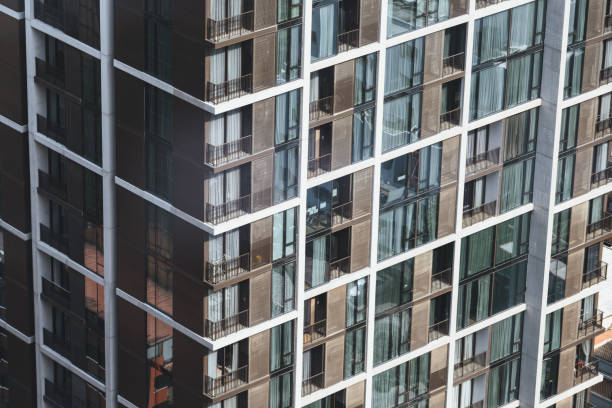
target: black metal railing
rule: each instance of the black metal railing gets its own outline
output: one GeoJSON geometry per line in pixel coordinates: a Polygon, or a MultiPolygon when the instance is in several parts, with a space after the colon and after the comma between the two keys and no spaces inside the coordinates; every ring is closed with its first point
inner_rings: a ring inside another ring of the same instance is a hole
{"type": "Polygon", "coordinates": [[[449,320],[448,319],[441,321],[430,326],[428,330],[428,342],[434,341],[438,339],[443,336],[448,335],[449,331],[449,320]]]}
{"type": "Polygon", "coordinates": [[[64,234],[57,233],[53,231],[48,227],[40,223],[40,239],[44,242],[61,252],[67,255],[69,244],[68,234],[62,233],[64,234]]]}
{"type": "Polygon", "coordinates": [[[498,147],[475,155],[467,158],[466,161],[466,174],[472,174],[477,172],[482,171],[488,168],[499,164],[500,148],[498,147]]]}
{"type": "Polygon", "coordinates": [[[42,134],[63,144],[65,144],[66,138],[66,129],[54,122],[48,120],[44,117],[40,115],[37,115],[37,131],[42,134]]]}
{"type": "Polygon", "coordinates": [[[461,122],[461,109],[460,107],[441,114],[440,117],[440,130],[448,129],[455,126],[459,126],[461,122]]]}
{"type": "Polygon", "coordinates": [[[486,367],[486,352],[482,352],[464,360],[454,365],[454,379],[456,380],[486,367]]]}
{"type": "Polygon", "coordinates": [[[58,86],[63,87],[65,82],[65,73],[64,69],[51,64],[41,59],[37,58],[35,59],[36,75],[39,77],[53,84],[58,86]]]}
{"type": "Polygon", "coordinates": [[[597,360],[591,360],[587,362],[580,361],[576,362],[574,370],[574,386],[588,380],[598,375],[598,365],[599,365],[597,360]]]}
{"type": "Polygon", "coordinates": [[[205,209],[207,221],[215,224],[229,220],[251,212],[251,195],[245,195],[243,197],[220,204],[216,205],[207,203],[205,209]]]}
{"type": "Polygon", "coordinates": [[[351,255],[343,258],[330,262],[328,272],[329,276],[328,280],[332,280],[344,275],[350,273],[350,267],[351,255]]]}
{"type": "Polygon", "coordinates": [[[333,115],[333,105],[334,99],[333,95],[313,101],[311,101],[309,105],[309,120],[314,121],[333,115]]]}
{"type": "Polygon", "coordinates": [[[443,71],[442,69],[443,76],[451,75],[458,72],[462,72],[464,70],[465,60],[465,54],[466,53],[462,52],[443,58],[443,71]]]}
{"type": "Polygon", "coordinates": [[[588,240],[596,238],[601,236],[612,231],[611,225],[612,223],[612,214],[605,214],[603,218],[587,225],[586,232],[586,237],[588,240]]]}
{"type": "Polygon", "coordinates": [[[594,269],[589,271],[585,271],[582,276],[582,288],[585,289],[606,280],[607,278],[607,263],[601,262],[599,266],[594,269]]]}
{"type": "Polygon", "coordinates": [[[466,227],[482,221],[490,217],[495,215],[497,202],[494,200],[492,201],[473,208],[463,211],[463,227],[466,227]]]}
{"type": "Polygon", "coordinates": [[[607,67],[600,70],[600,85],[606,84],[612,81],[612,67],[607,67]]]}
{"type": "Polygon", "coordinates": [[[207,375],[204,376],[204,382],[205,394],[210,397],[214,397],[228,392],[238,387],[248,383],[248,365],[244,366],[215,378],[210,377],[207,375]]]}
{"type": "Polygon", "coordinates": [[[599,116],[598,114],[595,126],[595,139],[600,138],[606,136],[609,132],[612,127],[612,116],[602,118],[600,114],[599,116]]]}
{"type": "Polygon", "coordinates": [[[344,52],[355,48],[359,47],[359,29],[355,29],[342,33],[338,34],[337,39],[337,47],[338,53],[344,52]]]}
{"type": "Polygon", "coordinates": [[[70,308],[70,292],[57,284],[43,277],[42,280],[42,295],[66,308],[70,308]]]}
{"type": "Polygon", "coordinates": [[[596,172],[591,175],[591,188],[598,187],[604,184],[607,184],[610,179],[612,179],[612,166],[605,169],[596,172]]]}
{"type": "Polygon", "coordinates": [[[332,157],[330,153],[310,160],[308,162],[308,178],[315,177],[324,173],[331,171],[331,161],[332,157]]]}
{"type": "Polygon", "coordinates": [[[67,184],[63,182],[43,171],[39,169],[38,173],[39,181],[39,189],[53,196],[65,201],[67,200],[67,184]]]}
{"type": "Polygon", "coordinates": [[[351,201],[332,207],[332,226],[340,225],[352,219],[353,209],[353,203],[354,202],[351,201]]]}
{"type": "Polygon", "coordinates": [[[213,83],[209,81],[207,84],[207,101],[218,103],[226,101],[252,93],[252,88],[253,78],[251,73],[234,79],[219,83],[213,83]]]}
{"type": "Polygon", "coordinates": [[[252,32],[254,25],[254,11],[250,10],[243,13],[218,20],[208,18],[207,23],[207,39],[212,42],[217,42],[241,36],[252,32]]]}
{"type": "Polygon", "coordinates": [[[303,334],[303,343],[308,344],[318,339],[326,336],[326,320],[324,319],[304,327],[303,334]]]}
{"type": "Polygon", "coordinates": [[[450,287],[452,284],[452,268],[449,268],[442,271],[432,274],[431,281],[430,291],[433,293],[447,287],[450,287]]]}
{"type": "Polygon", "coordinates": [[[246,156],[252,154],[252,136],[246,136],[236,140],[219,145],[206,144],[206,163],[212,166],[217,166],[246,156]]]}
{"type": "Polygon", "coordinates": [[[577,337],[581,338],[594,333],[600,330],[603,330],[603,311],[597,310],[594,315],[587,318],[583,316],[580,317],[577,333],[577,337]]]}
{"type": "Polygon", "coordinates": [[[318,390],[323,388],[324,384],[324,378],[325,372],[323,371],[313,375],[307,378],[302,381],[302,396],[308,395],[318,390]]]}
{"type": "Polygon", "coordinates": [[[250,255],[248,252],[237,257],[229,258],[224,257],[220,259],[211,262],[207,261],[206,264],[206,270],[204,280],[208,283],[214,285],[240,275],[241,274],[250,270],[250,255]]]}
{"type": "Polygon", "coordinates": [[[247,309],[236,314],[217,321],[212,321],[208,319],[205,320],[205,324],[206,336],[214,340],[238,331],[249,326],[249,310],[247,309]]]}

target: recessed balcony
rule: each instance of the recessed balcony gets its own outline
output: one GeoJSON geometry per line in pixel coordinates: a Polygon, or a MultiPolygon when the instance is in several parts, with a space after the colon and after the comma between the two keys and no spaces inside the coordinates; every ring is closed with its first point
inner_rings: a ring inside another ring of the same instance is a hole
{"type": "Polygon", "coordinates": [[[326,320],[324,319],[304,327],[303,334],[303,343],[308,344],[326,336],[326,320]]]}
{"type": "Polygon", "coordinates": [[[432,274],[431,281],[430,292],[433,293],[449,287],[452,285],[452,268],[449,268],[442,271],[432,274]]]}
{"type": "Polygon", "coordinates": [[[348,31],[338,34],[337,39],[337,47],[338,53],[345,52],[355,48],[359,47],[359,28],[352,30],[348,31]]]}
{"type": "Polygon", "coordinates": [[[208,18],[207,21],[207,40],[213,43],[229,40],[235,38],[252,33],[254,28],[254,11],[250,10],[242,13],[225,18],[218,19],[208,18]]]}
{"type": "Polygon", "coordinates": [[[219,373],[219,375],[215,378],[210,377],[207,375],[204,376],[204,392],[208,397],[213,398],[226,393],[230,392],[230,391],[242,386],[248,384],[248,365],[244,366],[232,371],[219,373]]]}
{"type": "Polygon", "coordinates": [[[214,224],[218,224],[251,212],[251,194],[217,205],[206,203],[205,214],[206,212],[206,220],[214,224]]]}
{"type": "Polygon", "coordinates": [[[307,378],[302,381],[302,397],[310,394],[323,388],[324,388],[324,382],[325,372],[321,371],[320,373],[317,373],[307,378]]]}
{"type": "Polygon", "coordinates": [[[332,157],[331,153],[318,157],[317,157],[308,161],[308,178],[315,177],[328,172],[331,171],[331,161],[332,157]]]}
{"type": "Polygon", "coordinates": [[[612,179],[612,166],[605,169],[596,172],[591,175],[591,188],[595,188],[606,184],[612,179]]]}
{"type": "Polygon", "coordinates": [[[598,310],[593,316],[587,317],[581,316],[579,321],[577,337],[581,338],[598,333],[604,331],[603,322],[603,312],[598,310]]]}
{"type": "Polygon", "coordinates": [[[57,284],[43,277],[42,280],[42,296],[68,309],[70,308],[70,292],[57,284]]]}
{"type": "Polygon", "coordinates": [[[594,359],[587,362],[579,361],[575,363],[574,374],[574,385],[577,385],[589,380],[599,374],[598,369],[598,361],[594,359]]]}
{"type": "Polygon", "coordinates": [[[43,171],[39,169],[38,174],[39,180],[39,184],[38,188],[42,191],[49,195],[57,198],[66,202],[67,198],[67,184],[63,182],[43,171]]]}
{"type": "Polygon", "coordinates": [[[215,145],[208,143],[206,145],[206,164],[215,167],[248,156],[252,154],[252,137],[249,135],[236,140],[230,141],[220,145],[215,145]]]}
{"type": "Polygon", "coordinates": [[[495,215],[497,202],[498,201],[494,200],[483,204],[463,211],[463,227],[466,227],[482,221],[495,215]]]}
{"type": "Polygon", "coordinates": [[[600,85],[604,85],[610,83],[612,80],[612,67],[607,67],[600,70],[600,85]]]}
{"type": "Polygon", "coordinates": [[[249,310],[247,309],[236,314],[216,321],[212,321],[208,319],[205,320],[205,328],[206,336],[214,340],[236,332],[249,326],[249,310]]]}
{"type": "Polygon", "coordinates": [[[51,84],[58,86],[63,88],[65,83],[65,73],[64,69],[48,63],[48,62],[38,58],[36,58],[35,61],[36,72],[36,76],[51,84]]]}
{"type": "Polygon", "coordinates": [[[338,226],[352,220],[353,214],[353,201],[348,201],[350,202],[343,203],[332,207],[332,227],[338,226]]]}
{"type": "Polygon", "coordinates": [[[204,281],[210,285],[214,285],[231,279],[250,271],[250,255],[248,252],[237,257],[229,258],[224,257],[214,261],[207,261],[205,268],[204,281]]]}
{"type": "Polygon", "coordinates": [[[429,326],[428,333],[428,341],[431,342],[449,334],[449,320],[447,319],[434,324],[429,326]]]}
{"type": "Polygon", "coordinates": [[[40,240],[54,248],[62,253],[67,254],[68,250],[68,235],[64,233],[58,233],[53,231],[48,227],[40,223],[40,240]]]}
{"type": "Polygon", "coordinates": [[[604,281],[607,279],[607,263],[601,262],[598,267],[589,271],[584,271],[582,277],[582,289],[585,289],[589,287],[604,281]]]}
{"type": "Polygon", "coordinates": [[[333,115],[334,96],[330,95],[310,102],[309,107],[309,121],[317,121],[333,115]]]}
{"type": "Polygon", "coordinates": [[[65,144],[66,138],[66,129],[62,126],[56,123],[57,122],[50,121],[46,118],[40,115],[37,115],[37,131],[42,134],[63,144],[65,144]]]}
{"type": "Polygon", "coordinates": [[[448,76],[464,71],[465,59],[465,54],[466,53],[462,52],[443,58],[443,68],[442,70],[443,76],[448,76]]]}
{"type": "Polygon", "coordinates": [[[498,147],[475,155],[467,158],[466,163],[466,175],[470,175],[497,165],[499,164],[500,148],[498,147]]]}
{"type": "Polygon", "coordinates": [[[612,214],[605,213],[603,218],[587,225],[586,232],[586,236],[587,240],[595,239],[612,231],[612,214]]]}
{"type": "Polygon", "coordinates": [[[464,360],[454,365],[454,381],[486,368],[487,364],[486,357],[486,352],[482,352],[464,360]]]}
{"type": "Polygon", "coordinates": [[[208,82],[207,85],[207,101],[217,104],[218,103],[223,102],[249,94],[253,93],[253,77],[251,73],[240,77],[223,82],[218,83],[208,82]]]}
{"type": "Polygon", "coordinates": [[[456,126],[459,126],[461,122],[461,108],[459,107],[444,113],[440,114],[440,131],[444,130],[449,129],[456,126]]]}

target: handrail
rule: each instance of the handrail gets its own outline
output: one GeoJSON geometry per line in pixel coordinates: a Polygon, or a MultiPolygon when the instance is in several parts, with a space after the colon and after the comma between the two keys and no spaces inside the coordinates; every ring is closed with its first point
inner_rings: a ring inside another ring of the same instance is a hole
{"type": "Polygon", "coordinates": [[[328,281],[335,279],[346,274],[350,274],[350,264],[351,256],[349,256],[339,259],[329,263],[329,267],[328,271],[329,277],[328,281]]]}
{"type": "Polygon", "coordinates": [[[592,270],[583,272],[582,279],[582,288],[585,289],[607,279],[607,263],[601,262],[599,266],[592,270]]]}
{"type": "Polygon", "coordinates": [[[310,377],[303,380],[302,383],[302,396],[310,394],[322,388],[323,388],[325,371],[321,371],[320,373],[315,374],[310,377]]]}
{"type": "Polygon", "coordinates": [[[590,379],[597,375],[598,375],[598,367],[599,363],[598,360],[593,359],[585,363],[581,361],[576,362],[574,369],[574,385],[581,383],[590,379]]]}
{"type": "Polygon", "coordinates": [[[428,342],[434,341],[445,335],[449,334],[449,320],[447,319],[434,324],[429,326],[428,333],[428,342]]]}
{"type": "Polygon", "coordinates": [[[612,179],[612,166],[611,166],[591,174],[591,188],[602,186],[600,185],[605,184],[609,181],[608,180],[612,179]]]}
{"type": "Polygon", "coordinates": [[[333,114],[333,105],[334,97],[335,96],[332,95],[316,100],[310,102],[309,107],[309,121],[315,121],[333,114]]]}
{"type": "Polygon", "coordinates": [[[326,336],[326,318],[321,320],[314,323],[304,327],[303,333],[304,337],[304,344],[308,344],[318,339],[326,336]]]}
{"type": "Polygon", "coordinates": [[[250,253],[246,253],[232,258],[227,258],[224,256],[220,259],[212,261],[206,261],[206,270],[204,280],[210,284],[215,284],[235,277],[250,270],[250,253]]]}
{"type": "Polygon", "coordinates": [[[600,70],[600,85],[602,84],[606,84],[612,81],[612,67],[605,67],[600,70]]]}
{"type": "Polygon", "coordinates": [[[452,285],[452,267],[436,273],[432,275],[431,279],[430,292],[432,293],[436,291],[440,290],[445,287],[448,287],[452,285]]]}
{"type": "Polygon", "coordinates": [[[63,86],[65,81],[65,71],[54,65],[50,64],[50,63],[39,58],[35,58],[36,75],[47,80],[52,83],[59,86],[63,86]]]}
{"type": "Polygon", "coordinates": [[[63,200],[67,200],[67,184],[61,181],[40,169],[38,171],[39,184],[39,188],[44,191],[57,197],[63,200]]]}
{"type": "Polygon", "coordinates": [[[211,397],[215,397],[228,392],[242,385],[246,385],[248,382],[248,365],[244,366],[215,378],[210,377],[207,375],[204,376],[204,382],[205,394],[211,397]]]}
{"type": "Polygon", "coordinates": [[[455,126],[459,126],[461,121],[461,107],[459,107],[441,114],[440,115],[440,130],[448,129],[455,126]]]}
{"type": "Polygon", "coordinates": [[[603,329],[603,311],[597,310],[595,314],[585,319],[584,316],[580,316],[578,328],[578,338],[586,336],[600,329],[603,329]]]}
{"type": "Polygon", "coordinates": [[[479,153],[466,159],[466,174],[472,174],[478,171],[484,170],[492,166],[499,164],[500,148],[499,147],[492,149],[485,152],[479,153]]]}
{"type": "Polygon", "coordinates": [[[251,73],[240,77],[219,83],[207,82],[207,100],[216,104],[248,94],[252,93],[252,89],[253,77],[251,73]]]}
{"type": "Polygon", "coordinates": [[[461,361],[454,365],[454,380],[461,378],[478,370],[486,367],[486,352],[482,352],[466,359],[461,361]]]}
{"type": "Polygon", "coordinates": [[[208,143],[206,145],[206,163],[214,167],[218,166],[218,165],[232,161],[248,155],[252,154],[252,138],[250,135],[242,137],[239,139],[227,142],[220,145],[215,145],[208,143]]]}
{"type": "Polygon", "coordinates": [[[217,321],[212,321],[208,319],[205,320],[205,324],[206,336],[207,336],[214,340],[227,335],[231,334],[249,326],[249,310],[247,309],[236,314],[217,321]]]}
{"type": "Polygon", "coordinates": [[[609,214],[599,220],[594,222],[587,225],[586,232],[586,238],[590,240],[596,238],[609,232],[612,230],[611,224],[612,220],[612,214],[609,214]]]}
{"type": "Polygon", "coordinates": [[[337,35],[337,47],[338,53],[345,52],[352,49],[359,47],[359,28],[351,30],[337,35]]]}
{"type": "Polygon", "coordinates": [[[249,33],[253,31],[254,23],[254,11],[250,10],[240,14],[217,20],[210,18],[207,19],[207,39],[212,42],[217,42],[241,36],[249,33]]]}
{"type": "Polygon", "coordinates": [[[603,135],[598,135],[596,134],[601,133],[608,129],[612,128],[612,114],[607,114],[609,115],[603,118],[602,119],[602,115],[597,115],[595,126],[596,139],[605,136],[603,135]]]}
{"type": "Polygon", "coordinates": [[[226,221],[244,214],[250,213],[251,209],[251,195],[246,195],[234,200],[233,200],[217,205],[206,203],[205,211],[206,213],[206,220],[215,224],[226,221]]]}
{"type": "Polygon", "coordinates": [[[463,227],[469,226],[482,221],[490,217],[495,215],[497,201],[493,200],[476,207],[463,211],[463,227]]]}
{"type": "Polygon", "coordinates": [[[461,52],[456,54],[443,58],[443,76],[447,76],[464,70],[465,60],[465,52],[461,52]]]}
{"type": "Polygon", "coordinates": [[[44,277],[42,279],[42,295],[52,299],[68,309],[70,306],[70,297],[71,293],[67,290],[56,283],[44,277]]]}
{"type": "Polygon", "coordinates": [[[345,222],[351,220],[353,215],[353,201],[347,202],[334,207],[332,207],[332,226],[340,225],[345,222]]]}
{"type": "Polygon", "coordinates": [[[309,178],[318,176],[324,173],[331,171],[331,157],[332,159],[331,153],[318,157],[317,157],[308,161],[308,176],[309,178]]]}
{"type": "Polygon", "coordinates": [[[43,224],[40,224],[40,240],[46,243],[61,252],[67,254],[68,250],[69,242],[67,234],[59,234],[53,231],[47,226],[43,224]]]}

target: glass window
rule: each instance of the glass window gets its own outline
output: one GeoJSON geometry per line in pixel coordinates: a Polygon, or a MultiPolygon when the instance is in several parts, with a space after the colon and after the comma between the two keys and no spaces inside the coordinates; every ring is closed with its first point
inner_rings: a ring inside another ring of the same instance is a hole
{"type": "Polygon", "coordinates": [[[273,261],[275,261],[295,254],[296,226],[297,221],[296,216],[297,208],[293,208],[283,212],[275,214],[273,220],[273,261]]]}
{"type": "Polygon", "coordinates": [[[407,405],[421,408],[425,406],[428,400],[421,401],[417,404],[409,404],[429,392],[430,364],[430,354],[428,353],[400,365],[383,372],[373,377],[372,386],[372,408],[386,408],[407,405]]]}
{"type": "Polygon", "coordinates": [[[571,218],[571,209],[568,209],[561,212],[554,214],[553,223],[552,239],[551,248],[551,254],[554,255],[565,251],[568,249],[569,237],[569,230],[571,218]]]}
{"type": "Polygon", "coordinates": [[[489,383],[487,395],[487,407],[497,407],[505,405],[514,400],[518,399],[519,387],[520,365],[520,357],[502,364],[489,370],[489,383]]]}
{"type": "Polygon", "coordinates": [[[401,95],[385,100],[383,112],[383,131],[382,151],[386,152],[405,145],[415,142],[420,138],[421,118],[422,92],[412,93],[414,94],[401,95]]]}
{"type": "Polygon", "coordinates": [[[459,328],[463,328],[489,317],[490,313],[490,301],[491,281],[492,273],[470,281],[460,286],[459,290],[457,324],[459,328]]]}
{"type": "Polygon", "coordinates": [[[326,229],[331,227],[331,213],[332,183],[328,182],[315,187],[308,189],[307,196],[307,212],[306,219],[307,235],[310,235],[321,230],[326,229]]]}
{"type": "Polygon", "coordinates": [[[560,353],[555,353],[551,355],[544,358],[542,364],[541,384],[540,399],[543,400],[549,398],[557,393],[557,382],[559,374],[559,361],[560,353]]]}
{"type": "Polygon", "coordinates": [[[581,93],[582,73],[584,54],[584,45],[568,48],[566,55],[565,81],[564,84],[564,98],[566,99],[577,95],[581,93]]]}
{"type": "Polygon", "coordinates": [[[408,2],[399,0],[388,0],[387,23],[387,37],[389,38],[407,32],[411,31],[449,19],[450,5],[450,0],[416,0],[408,2]]]}
{"type": "Polygon", "coordinates": [[[300,109],[301,89],[298,89],[276,96],[275,123],[275,145],[278,146],[282,144],[299,138],[300,126],[300,109]]]}
{"type": "Polygon", "coordinates": [[[297,143],[292,143],[275,152],[274,157],[274,203],[277,204],[283,201],[293,198],[297,195],[298,173],[298,147],[297,143]]]}
{"type": "Polygon", "coordinates": [[[587,16],[588,12],[588,0],[570,0],[570,12],[569,16],[568,39],[568,46],[585,40],[587,16]]]}
{"type": "Polygon", "coordinates": [[[173,255],[173,239],[171,231],[171,219],[169,214],[155,205],[149,204],[146,211],[147,219],[146,250],[147,294],[147,302],[168,315],[173,315],[173,286],[174,282],[173,255]]]}
{"type": "Polygon", "coordinates": [[[173,40],[172,20],[173,12],[173,2],[169,0],[153,1],[155,0],[146,0],[145,25],[145,36],[146,48],[145,71],[167,82],[172,83],[172,62],[173,54],[172,50],[173,40]]]}
{"type": "Polygon", "coordinates": [[[413,283],[413,278],[414,258],[412,258],[392,266],[379,271],[376,275],[376,305],[375,310],[377,314],[381,313],[412,301],[413,283]]]}
{"type": "Polygon", "coordinates": [[[352,155],[352,162],[355,163],[369,158],[373,156],[374,131],[375,109],[373,108],[357,111],[353,115],[352,155]]]}
{"type": "Polygon", "coordinates": [[[495,227],[491,227],[463,238],[461,246],[461,259],[460,280],[473,275],[490,268],[493,264],[493,249],[495,227]]]}
{"type": "Polygon", "coordinates": [[[505,11],[476,20],[474,28],[473,65],[478,65],[488,61],[496,59],[507,55],[508,39],[509,11],[505,11]]]}
{"type": "Polygon", "coordinates": [[[500,63],[500,64],[472,73],[472,80],[470,102],[471,119],[475,119],[484,117],[503,109],[504,97],[505,91],[506,63],[500,63]]]}
{"type": "Polygon", "coordinates": [[[345,337],[344,364],[344,378],[347,379],[363,371],[365,366],[365,350],[366,346],[365,342],[366,338],[366,325],[361,325],[347,330],[345,337]]]}
{"type": "Polygon", "coordinates": [[[269,388],[270,388],[269,395],[269,408],[292,408],[293,378],[293,372],[288,372],[271,377],[269,388]]]}
{"type": "Polygon", "coordinates": [[[272,280],[271,295],[272,309],[271,316],[275,317],[293,310],[294,308],[295,287],[294,283],[295,279],[295,263],[293,262],[281,265],[274,265],[272,271],[272,280]]]}
{"type": "Polygon", "coordinates": [[[492,314],[496,314],[524,302],[524,298],[526,285],[527,261],[523,261],[506,267],[500,270],[496,270],[493,276],[493,295],[492,314]]]}
{"type": "Polygon", "coordinates": [[[513,354],[521,351],[523,316],[523,312],[503,320],[494,324],[491,329],[491,349],[490,362],[491,364],[497,361],[505,358],[513,354]]]}
{"type": "Polygon", "coordinates": [[[277,76],[277,85],[285,83],[299,78],[301,74],[301,24],[287,28],[281,29],[277,32],[276,72],[277,76]]]}
{"type": "Polygon", "coordinates": [[[497,226],[496,241],[496,250],[495,254],[496,260],[496,265],[504,263],[519,256],[526,254],[528,250],[530,226],[530,213],[528,213],[501,223],[497,226]]]}
{"type": "Polygon", "coordinates": [[[423,72],[424,54],[425,46],[423,37],[410,41],[391,47],[387,51],[385,69],[385,94],[386,96],[394,93],[412,88],[423,83],[423,72]]]}
{"type": "Polygon", "coordinates": [[[374,101],[375,96],[377,77],[376,79],[377,67],[377,53],[373,53],[356,59],[355,61],[354,92],[354,104],[355,106],[374,101]]]}
{"type": "Polygon", "coordinates": [[[290,321],[274,327],[270,331],[270,372],[273,373],[283,368],[290,367],[293,363],[294,328],[294,321],[290,321]]]}
{"type": "Polygon", "coordinates": [[[364,277],[354,282],[352,282],[347,285],[346,302],[346,324],[347,328],[360,323],[365,322],[367,313],[367,278],[364,277]]]}
{"type": "MultiPolygon", "coordinates": [[[[580,104],[576,104],[562,111],[562,117],[560,141],[559,152],[563,152],[576,146],[578,129],[580,104]]],[[[601,105],[601,98],[600,100],[600,107],[601,105]]]]}
{"type": "Polygon", "coordinates": [[[572,198],[575,160],[576,154],[572,153],[559,158],[557,168],[556,201],[557,204],[572,198]]]}
{"type": "Polygon", "coordinates": [[[172,136],[173,134],[173,105],[172,96],[152,86],[145,87],[145,140],[147,156],[146,164],[147,172],[147,187],[150,191],[164,199],[171,199],[172,192],[173,146],[172,136]]]}
{"type": "Polygon", "coordinates": [[[563,308],[556,311],[546,315],[545,327],[544,346],[543,353],[545,354],[556,350],[560,348],[561,342],[561,332],[562,326],[563,308]]]}
{"type": "Polygon", "coordinates": [[[312,15],[312,24],[311,55],[312,61],[314,61],[336,55],[338,51],[338,45],[337,41],[339,24],[338,23],[338,2],[333,0],[324,0],[313,4],[312,15]]]}
{"type": "Polygon", "coordinates": [[[529,203],[532,199],[534,158],[532,158],[509,165],[504,166],[502,173],[502,192],[501,197],[500,214],[520,206],[529,203]]]}
{"type": "Polygon", "coordinates": [[[302,6],[301,0],[278,0],[277,21],[279,23],[283,22],[297,18],[301,16],[302,6]]]}

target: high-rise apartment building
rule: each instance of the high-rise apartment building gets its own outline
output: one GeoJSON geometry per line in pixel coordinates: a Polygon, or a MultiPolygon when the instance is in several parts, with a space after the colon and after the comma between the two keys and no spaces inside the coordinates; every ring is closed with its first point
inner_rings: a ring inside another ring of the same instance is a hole
{"type": "Polygon", "coordinates": [[[589,388],[603,380],[593,356],[593,337],[604,331],[598,305],[612,256],[612,142],[612,0],[0,0],[0,407],[91,408],[348,408],[589,407],[589,388]]]}

